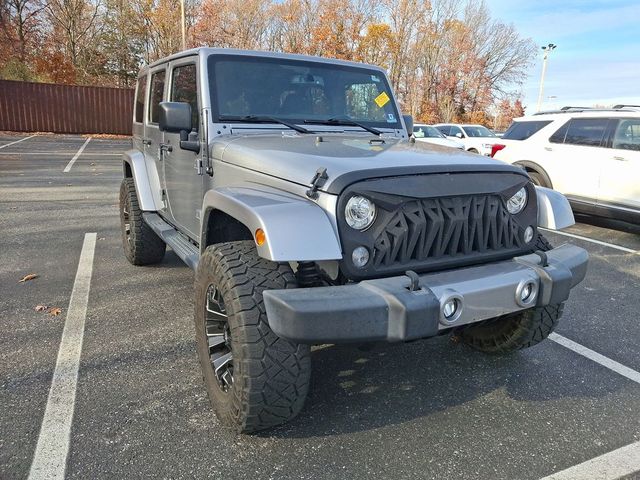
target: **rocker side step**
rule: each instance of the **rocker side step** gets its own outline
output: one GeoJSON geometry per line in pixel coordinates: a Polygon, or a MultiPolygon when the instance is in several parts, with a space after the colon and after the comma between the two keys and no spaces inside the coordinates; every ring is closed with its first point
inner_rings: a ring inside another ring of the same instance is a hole
{"type": "Polygon", "coordinates": [[[144,220],[154,231],[160,238],[168,244],[179,257],[183,260],[186,265],[195,270],[197,266],[199,258],[199,249],[194,245],[181,234],[171,225],[165,221],[157,214],[149,212],[144,212],[142,216],[144,220]]]}

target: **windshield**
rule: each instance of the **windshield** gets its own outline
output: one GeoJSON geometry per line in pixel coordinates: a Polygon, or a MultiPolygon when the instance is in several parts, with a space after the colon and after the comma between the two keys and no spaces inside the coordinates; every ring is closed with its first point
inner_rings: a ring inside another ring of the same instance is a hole
{"type": "Polygon", "coordinates": [[[262,117],[269,116],[295,123],[325,122],[330,119],[349,120],[372,127],[400,129],[399,116],[391,95],[391,90],[383,73],[375,70],[336,64],[274,58],[224,55],[211,55],[208,61],[208,70],[214,118],[224,117],[226,121],[242,121],[242,117],[253,116],[262,117]]]}
{"type": "Polygon", "coordinates": [[[497,137],[494,133],[485,127],[477,125],[477,126],[473,125],[469,126],[469,125],[462,126],[468,137],[497,137]]]}
{"type": "Polygon", "coordinates": [[[438,130],[434,127],[426,125],[414,126],[414,134],[415,138],[445,138],[443,134],[438,130]]]}

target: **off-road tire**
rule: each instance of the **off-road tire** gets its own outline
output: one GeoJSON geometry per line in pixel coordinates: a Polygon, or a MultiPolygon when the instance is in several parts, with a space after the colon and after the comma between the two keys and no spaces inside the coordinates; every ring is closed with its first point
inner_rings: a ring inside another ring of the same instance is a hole
{"type": "MultiPolygon", "coordinates": [[[[462,327],[454,332],[464,343],[477,350],[491,354],[505,354],[536,345],[548,337],[548,335],[555,330],[563,311],[564,303],[541,307],[537,307],[462,327]]],[[[535,250],[547,251],[552,248],[551,244],[540,234],[535,245],[535,250]]]]}
{"type": "Polygon", "coordinates": [[[124,178],[121,184],[120,191],[120,212],[122,239],[125,255],[129,262],[135,265],[146,265],[158,263],[163,259],[166,249],[166,244],[144,221],[142,217],[142,210],[140,209],[134,182],[132,178],[124,178]],[[125,227],[127,221],[125,212],[128,212],[129,234],[128,236],[125,227]]]}
{"type": "Polygon", "coordinates": [[[238,241],[209,246],[200,258],[195,279],[195,324],[198,356],[202,367],[204,382],[212,405],[221,424],[241,433],[251,433],[281,424],[296,416],[302,408],[308,391],[311,370],[309,346],[298,344],[279,337],[270,329],[262,296],[263,290],[296,288],[295,277],[288,264],[279,264],[259,257],[253,241],[238,241]],[[230,347],[233,358],[233,383],[225,392],[212,368],[205,324],[206,320],[205,313],[208,289],[212,285],[219,289],[225,306],[230,336],[230,347]]]}

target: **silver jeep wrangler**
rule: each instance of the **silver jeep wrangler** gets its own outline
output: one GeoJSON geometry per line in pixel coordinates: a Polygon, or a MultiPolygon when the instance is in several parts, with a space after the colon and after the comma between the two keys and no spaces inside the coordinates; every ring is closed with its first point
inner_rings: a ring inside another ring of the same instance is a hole
{"type": "Polygon", "coordinates": [[[195,324],[197,350],[210,400],[222,424],[246,433],[278,425],[294,417],[302,408],[310,380],[310,344],[384,341],[399,342],[453,332],[471,347],[490,353],[506,353],[537,344],[555,329],[571,289],[585,278],[588,259],[586,251],[571,245],[552,248],[537,228],[559,229],[574,223],[567,200],[555,191],[534,187],[524,170],[486,157],[411,141],[412,119],[401,115],[384,70],[374,66],[306,56],[201,48],[173,55],[143,69],[138,79],[133,122],[133,148],[124,154],[120,204],[123,245],[127,259],[136,266],[161,262],[167,245],[195,272],[195,324]]]}

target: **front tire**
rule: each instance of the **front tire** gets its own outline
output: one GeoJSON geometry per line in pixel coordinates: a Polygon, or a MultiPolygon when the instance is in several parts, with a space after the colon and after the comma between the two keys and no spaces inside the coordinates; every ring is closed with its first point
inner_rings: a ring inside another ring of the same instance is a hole
{"type": "MultiPolygon", "coordinates": [[[[477,350],[491,354],[506,354],[536,345],[548,337],[555,330],[563,311],[564,303],[537,307],[462,327],[455,332],[464,343],[477,350]]],[[[547,251],[552,249],[551,244],[540,234],[535,245],[535,251],[547,251]]]]}
{"type": "Polygon", "coordinates": [[[125,256],[132,265],[146,265],[158,263],[163,259],[166,249],[166,244],[144,221],[137,197],[135,186],[133,178],[124,178],[121,184],[120,193],[120,214],[122,239],[125,256]]]}
{"type": "Polygon", "coordinates": [[[309,346],[294,343],[277,336],[269,327],[262,296],[264,290],[296,287],[295,277],[288,265],[275,263],[259,257],[253,241],[238,241],[209,246],[201,256],[196,273],[195,324],[198,356],[201,364],[205,385],[213,408],[222,424],[242,433],[251,433],[281,424],[296,416],[302,408],[307,394],[311,370],[309,346]]]}

